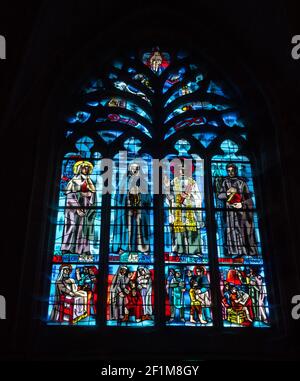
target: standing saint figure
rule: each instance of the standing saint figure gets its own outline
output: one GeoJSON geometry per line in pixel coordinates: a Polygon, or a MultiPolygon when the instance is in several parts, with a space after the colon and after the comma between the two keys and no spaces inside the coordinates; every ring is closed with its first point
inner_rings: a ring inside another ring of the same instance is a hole
{"type": "Polygon", "coordinates": [[[165,177],[165,186],[167,190],[166,198],[166,202],[169,206],[169,222],[171,229],[172,247],[172,251],[177,254],[195,255],[202,256],[201,243],[201,239],[200,228],[203,227],[202,214],[200,210],[195,208],[201,208],[202,203],[201,194],[197,182],[190,176],[186,176],[183,169],[180,169],[172,181],[168,183],[165,177]]]}
{"type": "Polygon", "coordinates": [[[65,190],[66,198],[66,202],[64,226],[61,249],[63,254],[72,253],[79,254],[79,261],[92,261],[93,259],[90,250],[90,241],[94,239],[94,223],[96,211],[92,207],[96,201],[96,189],[90,177],[94,166],[88,161],[81,160],[81,161],[76,162],[73,168],[74,176],[69,182],[65,190]]]}
{"type": "Polygon", "coordinates": [[[248,186],[244,178],[238,176],[237,165],[230,163],[226,165],[227,175],[223,181],[218,194],[218,199],[223,200],[226,208],[225,215],[226,226],[225,229],[225,246],[228,256],[240,257],[245,255],[254,256],[258,254],[257,246],[254,227],[253,215],[252,211],[253,207],[253,203],[248,186]]]}
{"type": "Polygon", "coordinates": [[[184,315],[184,300],[185,284],[183,276],[181,271],[178,267],[176,270],[175,268],[175,275],[171,281],[169,287],[172,288],[173,293],[172,294],[172,299],[170,302],[171,314],[170,318],[170,322],[174,321],[177,309],[179,313],[179,317],[182,322],[185,322],[184,315]]]}
{"type": "Polygon", "coordinates": [[[129,291],[127,287],[129,280],[128,273],[129,271],[127,266],[120,265],[117,271],[112,280],[110,288],[110,320],[117,320],[120,322],[125,320],[125,302],[126,302],[125,298],[129,291]]]}
{"type": "Polygon", "coordinates": [[[267,314],[265,305],[266,293],[266,287],[264,284],[262,276],[259,274],[255,268],[250,268],[250,271],[247,277],[247,283],[249,283],[248,287],[250,296],[252,300],[253,309],[255,320],[262,321],[267,324],[268,322],[267,314]]]}
{"type": "Polygon", "coordinates": [[[143,174],[139,164],[135,163],[130,163],[128,167],[128,172],[123,178],[120,185],[117,196],[117,206],[125,207],[116,210],[114,229],[113,236],[112,250],[117,253],[121,253],[128,252],[131,257],[139,253],[148,254],[150,249],[149,245],[150,241],[150,219],[149,210],[145,209],[145,207],[150,206],[151,200],[148,190],[147,180],[143,174]]]}
{"type": "Polygon", "coordinates": [[[152,279],[150,270],[147,267],[143,266],[139,266],[137,269],[137,282],[138,288],[140,291],[142,297],[143,307],[143,311],[142,320],[151,320],[152,318],[153,311],[152,306],[152,279]]]}

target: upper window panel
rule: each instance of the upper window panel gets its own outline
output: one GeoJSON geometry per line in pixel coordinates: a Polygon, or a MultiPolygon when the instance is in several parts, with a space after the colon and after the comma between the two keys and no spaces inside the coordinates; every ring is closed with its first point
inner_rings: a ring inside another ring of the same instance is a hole
{"type": "Polygon", "coordinates": [[[143,63],[151,69],[155,74],[160,75],[170,64],[170,57],[169,53],[163,52],[161,52],[159,48],[156,48],[151,51],[153,52],[147,52],[143,54],[143,63]]]}

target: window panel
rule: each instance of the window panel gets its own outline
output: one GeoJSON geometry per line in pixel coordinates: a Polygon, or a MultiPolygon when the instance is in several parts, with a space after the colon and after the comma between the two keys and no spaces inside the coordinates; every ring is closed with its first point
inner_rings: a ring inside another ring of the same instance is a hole
{"type": "Polygon", "coordinates": [[[117,80],[119,81],[114,81],[113,84],[115,88],[121,91],[129,93],[137,96],[144,100],[150,104],[152,104],[151,103],[150,99],[146,96],[146,94],[141,91],[137,88],[121,80],[117,80]]]}
{"type": "Polygon", "coordinates": [[[115,140],[124,133],[122,132],[124,131],[112,130],[102,130],[97,132],[102,139],[108,144],[112,143],[115,140]]]}
{"type": "Polygon", "coordinates": [[[90,326],[96,324],[98,289],[97,285],[99,269],[97,265],[91,264],[84,265],[80,264],[63,263],[59,265],[53,265],[52,270],[49,301],[48,316],[48,324],[53,325],[77,325],[90,326]]]}
{"type": "Polygon", "coordinates": [[[208,93],[212,93],[226,98],[229,98],[229,96],[225,90],[224,92],[224,86],[220,84],[215,82],[216,81],[210,81],[209,84],[207,91],[208,93]]]}
{"type": "Polygon", "coordinates": [[[169,129],[164,138],[165,139],[166,139],[177,132],[178,131],[185,128],[195,127],[203,125],[206,123],[206,118],[202,117],[203,116],[200,116],[196,117],[186,118],[178,122],[172,127],[169,129]]]}
{"type": "Polygon", "coordinates": [[[247,157],[239,155],[239,147],[233,140],[225,140],[219,145],[224,154],[213,156],[212,169],[212,176],[214,192],[214,203],[216,210],[215,217],[217,228],[216,237],[218,257],[221,275],[222,311],[224,327],[269,327],[269,311],[266,288],[258,218],[258,212],[256,208],[255,195],[251,165],[247,157]]]}
{"type": "Polygon", "coordinates": [[[169,89],[179,82],[182,81],[186,72],[186,68],[183,67],[176,70],[171,71],[163,87],[163,93],[167,92],[169,89]]]}
{"type": "Polygon", "coordinates": [[[201,142],[202,145],[206,148],[211,144],[218,135],[214,133],[211,133],[208,132],[204,133],[199,133],[193,134],[193,138],[194,137],[201,142]]]}
{"type": "Polygon", "coordinates": [[[161,52],[159,48],[156,48],[151,51],[153,52],[147,52],[143,54],[142,60],[143,64],[149,67],[155,74],[159,75],[169,66],[170,62],[170,57],[169,53],[165,52],[161,52]]]}
{"type": "Polygon", "coordinates": [[[112,326],[142,327],[153,326],[154,322],[153,318],[154,312],[154,270],[152,265],[126,265],[123,264],[119,265],[110,265],[108,273],[107,318],[107,325],[112,326]]]}
{"type": "Polygon", "coordinates": [[[107,325],[119,325],[133,327],[142,327],[154,325],[154,294],[153,290],[154,274],[154,266],[149,264],[154,262],[154,230],[153,207],[153,193],[151,157],[146,154],[138,155],[141,148],[141,141],[132,137],[124,142],[125,151],[116,155],[114,159],[113,179],[114,189],[111,196],[111,212],[109,262],[108,291],[107,325]]]}
{"type": "Polygon", "coordinates": [[[205,211],[181,207],[179,208],[165,210],[164,241],[164,258],[166,263],[208,263],[208,244],[207,237],[205,211]]]}
{"type": "Polygon", "coordinates": [[[165,312],[167,321],[167,325],[174,326],[200,326],[205,327],[213,325],[212,320],[211,304],[210,281],[210,275],[208,266],[199,265],[191,266],[175,265],[165,267],[166,306],[165,312]]]}
{"type": "Polygon", "coordinates": [[[58,211],[56,230],[54,249],[55,262],[75,262],[79,261],[84,262],[97,262],[99,259],[100,231],[101,216],[100,211],[93,208],[79,208],[74,207],[70,208],[66,208],[58,211]]]}
{"type": "Polygon", "coordinates": [[[188,102],[181,105],[168,115],[168,116],[165,121],[165,123],[167,122],[174,117],[188,111],[199,110],[212,110],[221,111],[230,108],[230,106],[226,104],[217,104],[205,101],[204,102],[200,101],[196,101],[198,102],[188,102]]]}
{"type": "Polygon", "coordinates": [[[209,273],[205,266],[209,263],[204,194],[204,161],[197,155],[189,153],[191,146],[187,140],[181,139],[174,145],[179,155],[168,155],[167,158],[170,162],[169,169],[163,172],[164,179],[165,201],[164,246],[164,262],[171,264],[165,267],[166,271],[166,316],[169,325],[209,326],[213,324],[210,311],[211,301],[209,286],[209,273]]]}
{"type": "Polygon", "coordinates": [[[92,79],[82,88],[82,92],[88,94],[98,91],[102,89],[104,89],[103,82],[101,79],[92,79]]]}
{"type": "Polygon", "coordinates": [[[220,266],[220,283],[222,298],[222,316],[225,327],[258,327],[260,328],[269,327],[269,307],[267,297],[266,285],[264,271],[262,266],[220,266]]]}
{"type": "Polygon", "coordinates": [[[138,72],[134,68],[130,67],[129,69],[128,67],[128,72],[133,80],[140,83],[145,86],[152,92],[154,91],[150,80],[148,76],[142,73],[138,72]]]}
{"type": "Polygon", "coordinates": [[[67,122],[72,123],[70,124],[77,123],[85,123],[90,119],[91,115],[91,113],[84,111],[78,111],[73,115],[69,116],[66,118],[67,122]]]}
{"type": "Polygon", "coordinates": [[[238,211],[226,210],[225,212],[216,212],[217,234],[217,248],[219,260],[220,263],[257,264],[262,264],[262,256],[259,232],[257,213],[248,213],[244,211],[238,211]]]}
{"type": "Polygon", "coordinates": [[[143,133],[151,138],[152,137],[149,131],[145,126],[138,122],[134,119],[128,116],[120,114],[114,114],[110,113],[105,117],[100,117],[96,119],[96,123],[102,123],[104,122],[105,124],[110,123],[118,123],[126,125],[129,127],[132,127],[137,129],[143,133]]]}
{"type": "Polygon", "coordinates": [[[51,224],[51,243],[46,250],[51,261],[50,295],[46,315],[48,325],[63,325],[92,326],[105,321],[105,326],[114,326],[144,328],[160,324],[168,326],[190,326],[202,328],[223,325],[225,329],[240,327],[270,327],[270,306],[268,305],[260,227],[260,212],[257,203],[251,158],[244,154],[243,142],[248,138],[247,122],[242,110],[237,110],[233,87],[220,78],[210,79],[208,68],[203,64],[189,63],[186,53],[161,51],[159,47],[115,59],[100,79],[96,74],[79,89],[78,110],[67,110],[64,132],[68,149],[61,161],[61,169],[57,185],[58,193],[51,224]],[[163,303],[153,297],[156,285],[160,292],[154,297],[164,295],[165,312],[154,310],[163,303]],[[106,316],[98,316],[98,297],[105,306],[106,316]],[[159,264],[165,267],[164,279],[156,279],[159,264]],[[214,307],[221,313],[212,316],[212,300],[222,302],[214,307]],[[162,161],[160,173],[153,165],[153,158],[162,161]],[[162,189],[156,190],[158,171],[162,189]],[[105,285],[105,289],[98,289],[98,279],[105,285]],[[227,137],[216,147],[223,133],[227,137]],[[188,101],[179,101],[188,94],[188,101]],[[112,113],[118,107],[122,113],[112,113]],[[105,157],[98,153],[106,151],[105,157]]]}
{"type": "Polygon", "coordinates": [[[127,208],[113,209],[111,211],[110,240],[110,248],[109,261],[114,262],[130,263],[134,262],[143,263],[153,263],[154,259],[154,249],[153,245],[154,235],[154,228],[153,211],[148,209],[131,207],[127,208]]]}
{"type": "MultiPolygon", "coordinates": [[[[252,172],[250,163],[246,161],[246,157],[243,161],[230,160],[222,162],[212,162],[212,171],[214,190],[214,197],[215,207],[220,208],[231,208],[237,202],[241,202],[250,209],[254,209],[256,205],[255,195],[254,193],[252,172]],[[225,196],[230,187],[236,188],[236,192],[229,198],[225,196]],[[229,173],[230,169],[235,172],[235,176],[230,177],[229,173]]],[[[233,160],[234,157],[230,156],[233,160]]]]}
{"type": "Polygon", "coordinates": [[[106,98],[100,101],[100,102],[102,106],[113,107],[124,108],[129,110],[135,112],[146,119],[150,122],[151,122],[151,117],[140,107],[134,103],[126,100],[125,98],[116,97],[112,97],[110,98],[106,98]]]}
{"type": "Polygon", "coordinates": [[[53,245],[51,281],[48,314],[48,324],[56,324],[65,325],[69,324],[96,325],[96,315],[98,291],[97,287],[100,244],[101,212],[98,208],[101,204],[102,194],[101,162],[99,153],[91,151],[95,142],[90,138],[86,136],[78,140],[74,146],[78,151],[66,154],[62,164],[60,180],[58,206],[55,227],[55,236],[53,245]]]}
{"type": "Polygon", "coordinates": [[[240,117],[238,112],[232,112],[228,113],[224,113],[222,116],[223,121],[226,126],[231,127],[237,126],[238,127],[245,127],[243,120],[240,117]]]}

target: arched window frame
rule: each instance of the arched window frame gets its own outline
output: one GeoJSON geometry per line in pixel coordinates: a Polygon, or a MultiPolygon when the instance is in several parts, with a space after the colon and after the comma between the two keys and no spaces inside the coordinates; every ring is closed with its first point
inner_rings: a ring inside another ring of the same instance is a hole
{"type": "MultiPolygon", "coordinates": [[[[209,222],[208,234],[211,248],[209,257],[212,268],[214,289],[213,296],[213,311],[215,318],[215,327],[221,326],[220,299],[220,294],[217,288],[217,260],[216,248],[213,249],[215,223],[212,214],[214,209],[209,210],[207,204],[213,205],[213,194],[211,180],[211,160],[212,156],[221,152],[219,147],[221,142],[226,139],[230,139],[237,143],[240,147],[238,152],[249,157],[252,167],[255,168],[255,160],[248,142],[237,136],[238,129],[234,127],[220,129],[224,132],[217,136],[209,146],[209,149],[205,149],[195,138],[191,136],[194,131],[188,131],[188,129],[182,129],[167,140],[164,149],[160,151],[162,159],[167,154],[174,151],[174,143],[181,138],[188,138],[191,145],[190,151],[198,154],[204,159],[206,171],[208,171],[204,179],[205,183],[205,190],[206,206],[209,222]]],[[[148,143],[149,153],[154,155],[157,151],[155,149],[155,144],[151,143],[141,132],[133,128],[126,130],[122,124],[113,124],[125,132],[123,135],[116,139],[110,147],[103,143],[92,129],[95,122],[95,117],[94,120],[90,120],[76,130],[71,137],[67,138],[60,155],[61,160],[65,152],[72,152],[71,148],[77,138],[84,136],[88,136],[94,139],[95,145],[93,150],[99,152],[104,156],[109,157],[113,157],[112,152],[116,153],[121,149],[124,141],[129,137],[134,136],[141,139],[142,143],[148,143]]],[[[102,222],[101,231],[101,236],[105,242],[100,243],[103,253],[100,259],[100,267],[107,268],[107,255],[108,235],[102,222]]],[[[155,125],[162,125],[162,120],[165,119],[167,111],[165,113],[155,112],[152,127],[148,124],[149,131],[155,133],[157,129],[155,125]]],[[[156,286],[158,295],[162,293],[163,283],[163,278],[161,273],[161,268],[164,264],[159,258],[156,265],[157,271],[157,277],[161,278],[156,286]]],[[[164,326],[164,314],[162,308],[162,300],[156,301],[157,315],[157,322],[158,326],[164,326]]],[[[103,196],[102,210],[105,222],[108,222],[109,212],[110,207],[109,196],[103,196]]],[[[100,317],[97,323],[101,328],[105,325],[104,300],[98,303],[100,317]]],[[[137,121],[145,123],[145,121],[130,111],[117,108],[113,108],[115,112],[122,113],[129,116],[134,116],[137,121]]],[[[129,94],[125,94],[128,100],[133,100],[140,106],[151,111],[145,101],[140,100],[129,94]]],[[[78,109],[79,106],[83,100],[92,100],[96,97],[92,96],[80,96],[78,102],[74,101],[74,110],[78,109]]],[[[157,215],[163,202],[161,197],[157,197],[154,202],[157,215]]],[[[155,103],[164,103],[163,99],[166,100],[166,96],[158,96],[154,103],[153,108],[158,107],[155,103]]],[[[197,97],[197,92],[190,95],[186,96],[186,100],[192,100],[197,97]]],[[[168,71],[164,71],[158,79],[161,81],[166,78],[168,71]]],[[[100,286],[104,291],[105,284],[105,280],[102,275],[102,282],[100,278],[100,286]]],[[[239,112],[246,117],[246,115],[241,104],[238,107],[239,112]]],[[[199,112],[187,112],[186,116],[196,116],[199,112]]],[[[145,92],[145,88],[134,83],[134,85],[145,92]]],[[[93,107],[89,106],[84,111],[93,111],[93,107]]],[[[151,79],[157,82],[158,78],[153,74],[151,79]]],[[[256,192],[259,195],[258,185],[254,184],[256,192]]],[[[174,101],[174,105],[181,103],[180,99],[174,101]]],[[[61,168],[57,168],[57,179],[61,168]]],[[[163,132],[166,133],[167,127],[162,131],[160,138],[163,132]]],[[[173,118],[180,120],[181,116],[173,118]]],[[[244,129],[249,133],[251,129],[244,129]]],[[[258,204],[257,208],[259,211],[260,207],[258,204]]],[[[260,233],[262,234],[262,230],[260,227],[260,233]]],[[[140,67],[144,69],[141,63],[140,67]]],[[[255,175],[253,180],[255,183],[255,175]]]]}

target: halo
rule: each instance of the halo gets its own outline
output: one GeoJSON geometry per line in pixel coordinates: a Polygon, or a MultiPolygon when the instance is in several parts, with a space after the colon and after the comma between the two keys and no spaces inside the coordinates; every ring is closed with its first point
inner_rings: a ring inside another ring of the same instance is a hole
{"type": "Polygon", "coordinates": [[[89,161],[81,160],[79,161],[78,161],[74,164],[73,168],[73,172],[74,174],[78,174],[82,166],[86,166],[89,167],[89,174],[91,174],[93,170],[93,166],[89,161]]]}

